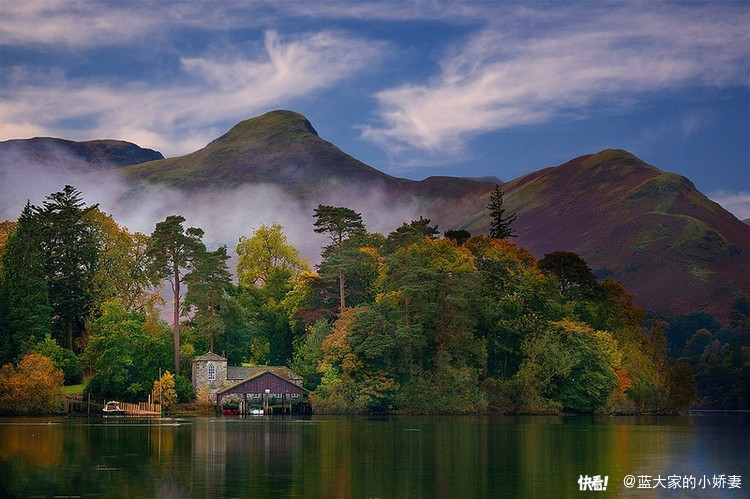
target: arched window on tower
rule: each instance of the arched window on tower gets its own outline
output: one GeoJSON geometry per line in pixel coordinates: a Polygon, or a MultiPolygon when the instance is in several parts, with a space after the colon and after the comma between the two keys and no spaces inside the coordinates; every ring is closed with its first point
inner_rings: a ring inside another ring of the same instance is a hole
{"type": "Polygon", "coordinates": [[[208,364],[207,373],[207,378],[210,382],[211,381],[215,380],[216,376],[216,370],[214,364],[210,363],[208,364]]]}

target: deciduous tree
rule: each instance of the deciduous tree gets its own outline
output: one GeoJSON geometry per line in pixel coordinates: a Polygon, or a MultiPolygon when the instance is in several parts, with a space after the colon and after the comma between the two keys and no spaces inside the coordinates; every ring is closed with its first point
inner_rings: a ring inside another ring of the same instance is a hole
{"type": "Polygon", "coordinates": [[[154,381],[153,388],[151,392],[152,400],[156,401],[161,404],[164,409],[167,410],[177,402],[177,396],[175,378],[169,371],[165,371],[159,380],[154,381]]]}
{"type": "Polygon", "coordinates": [[[15,368],[12,364],[5,364],[0,370],[0,414],[44,414],[51,413],[59,402],[59,397],[64,378],[63,372],[55,367],[51,359],[36,353],[27,353],[15,368]]]}
{"type": "Polygon", "coordinates": [[[560,289],[563,294],[574,294],[578,296],[591,293],[597,284],[596,278],[592,270],[582,258],[574,252],[558,251],[547,254],[538,262],[538,266],[543,272],[553,274],[558,278],[560,285],[560,289]]]}
{"type": "Polygon", "coordinates": [[[148,254],[150,240],[149,236],[138,232],[132,233],[125,227],[119,226],[112,217],[97,209],[91,211],[89,216],[99,228],[100,250],[98,271],[94,277],[95,303],[97,307],[102,303],[113,300],[120,302],[128,310],[143,311],[161,299],[154,289],[158,283],[150,271],[151,259],[148,254]]]}
{"type": "Polygon", "coordinates": [[[240,237],[236,250],[238,256],[237,273],[240,284],[247,286],[252,285],[262,287],[278,270],[287,271],[296,278],[301,272],[310,270],[309,265],[301,256],[298,250],[289,243],[281,225],[276,222],[270,226],[263,225],[255,231],[250,238],[240,237]]]}
{"type": "Polygon", "coordinates": [[[102,315],[91,322],[91,338],[84,354],[85,359],[95,373],[87,387],[87,391],[97,398],[115,398],[122,400],[143,401],[149,392],[154,379],[158,378],[159,369],[168,368],[170,347],[168,330],[153,329],[158,326],[150,327],[145,315],[132,311],[126,311],[118,302],[109,302],[102,305],[102,315]]]}

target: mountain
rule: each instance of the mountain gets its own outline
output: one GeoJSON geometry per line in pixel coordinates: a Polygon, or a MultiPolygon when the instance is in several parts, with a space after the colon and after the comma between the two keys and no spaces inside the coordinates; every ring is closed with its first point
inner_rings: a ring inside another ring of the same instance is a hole
{"type": "MultiPolygon", "coordinates": [[[[346,205],[362,212],[366,220],[377,219],[381,225],[367,228],[387,232],[420,214],[438,224],[441,231],[463,228],[475,233],[487,233],[489,222],[487,209],[490,191],[502,181],[494,177],[476,179],[435,176],[417,182],[387,175],[357,160],[323,139],[304,116],[290,111],[274,111],[242,122],[200,150],[180,157],[161,159],[152,151],[108,141],[73,143],[56,139],[0,142],[0,162],[8,164],[8,142],[13,142],[13,157],[45,161],[46,149],[69,151],[76,168],[89,170],[94,177],[107,168],[124,180],[131,197],[136,200],[127,210],[145,210],[149,200],[137,196],[163,196],[172,210],[197,209],[206,227],[235,220],[242,226],[232,228],[225,242],[246,234],[257,220],[256,211],[264,210],[264,216],[277,217],[294,208],[284,225],[295,224],[300,234],[310,233],[312,207],[320,203],[346,205]],[[247,186],[272,186],[271,195],[262,196],[242,190],[247,186]],[[164,195],[164,188],[189,194],[180,200],[164,195]],[[201,193],[212,193],[206,206],[199,201],[201,193]],[[238,207],[244,201],[255,204],[238,207]]],[[[519,214],[514,226],[518,234],[517,243],[530,249],[538,258],[557,250],[578,252],[600,276],[609,275],[622,282],[641,307],[668,315],[705,311],[725,320],[735,298],[750,295],[750,227],[701,194],[687,178],[661,171],[623,150],[607,150],[577,158],[558,166],[546,168],[502,184],[507,208],[519,214]]],[[[317,251],[317,242],[303,234],[302,240],[317,251]]]]}
{"type": "Polygon", "coordinates": [[[156,151],[142,148],[132,143],[119,140],[94,140],[81,142],[45,137],[39,137],[30,139],[17,139],[0,142],[0,168],[13,168],[16,161],[22,165],[32,164],[36,167],[63,168],[79,171],[107,170],[158,159],[163,159],[163,155],[156,151]]]}
{"type": "Polygon", "coordinates": [[[156,182],[160,184],[191,190],[209,188],[219,189],[235,187],[239,185],[269,183],[293,192],[299,197],[313,196],[325,185],[337,184],[368,189],[378,188],[393,191],[398,189],[403,180],[385,174],[346,154],[332,144],[320,138],[311,124],[303,115],[290,111],[274,111],[239,123],[226,133],[198,151],[183,156],[135,165],[123,170],[124,177],[133,182],[142,183],[156,182]]]}
{"type": "Polygon", "coordinates": [[[240,122],[223,135],[199,150],[183,156],[148,162],[123,168],[120,172],[135,189],[148,191],[147,186],[160,185],[192,192],[231,190],[247,185],[263,185],[277,188],[310,213],[317,204],[349,205],[362,212],[385,211],[379,218],[388,218],[388,212],[405,213],[409,216],[428,215],[440,223],[441,228],[455,228],[465,223],[464,214],[478,209],[477,203],[495,185],[482,180],[439,176],[416,181],[390,176],[359,161],[318,136],[316,130],[304,116],[293,111],[279,110],[240,122]]]}
{"type": "MultiPolygon", "coordinates": [[[[666,314],[679,314],[702,311],[726,318],[735,297],[750,294],[750,228],[697,190],[687,178],[660,170],[621,150],[606,150],[599,153],[579,157],[559,166],[534,172],[504,184],[505,200],[508,210],[516,210],[518,217],[514,225],[518,235],[517,243],[528,248],[538,257],[557,250],[573,251],[581,255],[600,276],[609,275],[620,281],[642,307],[666,314]]],[[[486,232],[489,220],[481,213],[476,213],[468,226],[472,232],[486,232]]]]}

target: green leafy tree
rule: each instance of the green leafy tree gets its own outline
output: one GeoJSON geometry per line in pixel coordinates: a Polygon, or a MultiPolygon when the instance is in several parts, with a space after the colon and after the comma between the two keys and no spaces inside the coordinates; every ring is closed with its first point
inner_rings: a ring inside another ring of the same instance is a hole
{"type": "Polygon", "coordinates": [[[561,292],[565,295],[574,296],[589,295],[595,288],[597,283],[596,278],[593,272],[584,260],[577,254],[573,252],[558,251],[549,254],[545,254],[544,258],[538,261],[538,266],[543,272],[555,275],[558,278],[561,292]]]}
{"type": "Polygon", "coordinates": [[[477,336],[485,341],[487,352],[486,374],[494,378],[510,379],[518,369],[523,358],[521,347],[524,338],[545,327],[547,321],[563,319],[563,313],[560,294],[554,278],[541,273],[536,266],[534,257],[529,251],[509,241],[482,236],[474,236],[463,245],[474,255],[481,288],[479,295],[480,304],[476,308],[477,322],[477,336]]]}
{"type": "Polygon", "coordinates": [[[185,218],[179,215],[170,215],[164,221],[157,223],[155,229],[151,235],[151,239],[147,253],[152,260],[151,271],[157,278],[169,281],[173,292],[173,336],[174,348],[173,357],[176,375],[180,375],[179,349],[180,345],[180,290],[185,274],[192,269],[195,256],[205,249],[201,240],[203,235],[203,229],[191,227],[185,230],[183,226],[185,218]]]}
{"type": "Polygon", "coordinates": [[[150,237],[141,233],[131,233],[127,228],[119,226],[111,216],[96,209],[89,212],[89,218],[99,227],[99,261],[98,270],[94,278],[94,288],[95,308],[105,302],[115,300],[120,302],[128,310],[144,311],[162,299],[154,289],[158,283],[150,271],[151,259],[148,254],[150,237]]]}
{"type": "Polygon", "coordinates": [[[217,338],[217,351],[223,352],[230,365],[238,365],[243,362],[251,362],[257,364],[268,364],[268,350],[267,340],[258,333],[255,322],[255,312],[257,305],[254,295],[234,286],[222,310],[222,316],[224,323],[224,338],[217,338]]]}
{"type": "Polygon", "coordinates": [[[368,365],[354,352],[349,338],[353,322],[358,308],[349,308],[343,312],[335,323],[332,332],[323,339],[321,346],[323,356],[318,367],[321,377],[321,383],[310,397],[315,411],[326,413],[363,413],[385,407],[399,386],[388,373],[368,365]]]}
{"type": "Polygon", "coordinates": [[[380,234],[358,233],[345,240],[340,248],[329,246],[325,248],[322,254],[322,261],[318,269],[318,275],[322,289],[322,303],[318,306],[328,309],[331,313],[327,315],[332,318],[340,309],[341,278],[345,275],[346,283],[345,295],[347,306],[355,306],[372,301],[377,291],[375,287],[381,261],[381,256],[378,249],[383,245],[383,238],[380,234]]]}
{"type": "Polygon", "coordinates": [[[321,319],[310,326],[304,336],[298,337],[295,352],[290,367],[303,378],[306,388],[313,390],[320,384],[321,376],[318,370],[318,366],[323,357],[322,344],[323,340],[331,333],[331,327],[327,320],[321,319]]]}
{"type": "Polygon", "coordinates": [[[507,239],[516,237],[515,231],[511,226],[515,221],[517,217],[516,212],[506,215],[506,209],[504,206],[504,193],[500,185],[496,184],[490,195],[490,201],[487,207],[490,213],[490,222],[489,233],[490,237],[500,239],[507,239]]]}
{"type": "MultiPolygon", "coordinates": [[[[331,255],[340,259],[343,255],[344,245],[345,240],[353,235],[365,233],[365,227],[360,213],[346,207],[336,207],[328,205],[319,205],[314,211],[314,232],[328,235],[331,241],[330,249],[331,255]]],[[[343,312],[346,308],[345,274],[342,262],[338,262],[339,300],[339,311],[343,312]]]]}
{"type": "Polygon", "coordinates": [[[88,365],[92,366],[95,373],[87,386],[87,390],[97,399],[110,398],[132,401],[143,401],[149,392],[153,382],[158,377],[159,369],[166,369],[170,362],[169,333],[157,325],[152,325],[142,313],[127,311],[118,302],[109,302],[102,305],[102,314],[90,323],[91,337],[84,355],[88,365]]]}
{"type": "Polygon", "coordinates": [[[61,347],[48,335],[34,347],[33,351],[52,360],[55,367],[62,370],[64,374],[64,381],[65,385],[74,385],[82,383],[83,379],[83,370],[81,360],[71,351],[61,347]]]}
{"type": "Polygon", "coordinates": [[[309,267],[296,248],[289,244],[280,224],[268,226],[262,225],[250,238],[241,238],[237,247],[239,258],[237,268],[240,284],[240,293],[246,297],[245,303],[251,304],[247,311],[252,321],[251,353],[245,360],[262,363],[271,363],[283,365],[290,361],[293,353],[294,332],[290,322],[290,315],[289,303],[286,299],[288,293],[292,291],[303,273],[309,272],[309,267]]]}
{"type": "Polygon", "coordinates": [[[301,256],[298,250],[289,243],[280,224],[275,223],[270,226],[263,225],[255,231],[250,238],[240,237],[236,250],[238,256],[237,273],[240,284],[247,286],[253,285],[262,287],[272,276],[280,271],[288,271],[295,279],[301,272],[310,270],[309,265],[301,256]]]}
{"type": "Polygon", "coordinates": [[[521,396],[521,406],[531,412],[565,409],[583,412],[593,412],[604,408],[608,399],[618,387],[618,380],[615,372],[622,358],[615,341],[608,333],[595,331],[585,324],[564,320],[557,322],[550,322],[547,327],[526,338],[523,346],[525,358],[516,376],[521,396]]]}

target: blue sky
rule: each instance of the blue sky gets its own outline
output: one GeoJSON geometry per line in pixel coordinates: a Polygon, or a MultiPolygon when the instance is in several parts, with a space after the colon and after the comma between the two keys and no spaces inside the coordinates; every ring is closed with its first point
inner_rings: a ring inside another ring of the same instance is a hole
{"type": "Polygon", "coordinates": [[[431,175],[496,176],[504,180],[607,148],[625,148],[656,167],[688,176],[700,190],[741,218],[750,218],[750,1],[673,2],[361,2],[121,1],[29,0],[0,3],[0,140],[48,135],[74,140],[113,138],[128,140],[171,156],[195,151],[240,121],[274,109],[291,109],[306,115],[322,137],[364,162],[389,174],[417,179],[431,175]]]}

